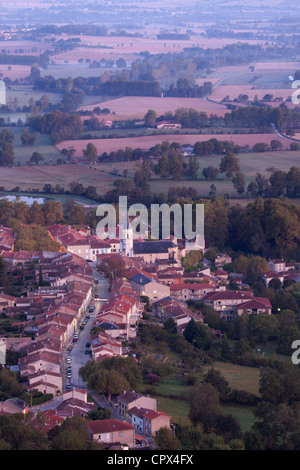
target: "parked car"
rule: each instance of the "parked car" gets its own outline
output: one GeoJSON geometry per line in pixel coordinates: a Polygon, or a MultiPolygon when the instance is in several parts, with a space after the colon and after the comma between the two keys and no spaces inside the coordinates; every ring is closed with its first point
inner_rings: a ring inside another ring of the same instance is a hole
{"type": "Polygon", "coordinates": [[[88,348],[91,346],[90,342],[87,342],[86,345],[87,349],[88,348]]]}
{"type": "Polygon", "coordinates": [[[86,349],[84,352],[84,354],[90,354],[90,350],[86,349]]]}
{"type": "Polygon", "coordinates": [[[70,364],[71,363],[71,359],[68,355],[67,359],[67,363],[70,364]]]}
{"type": "Polygon", "coordinates": [[[69,373],[68,371],[67,378],[72,378],[72,375],[70,371],[69,373]]]}

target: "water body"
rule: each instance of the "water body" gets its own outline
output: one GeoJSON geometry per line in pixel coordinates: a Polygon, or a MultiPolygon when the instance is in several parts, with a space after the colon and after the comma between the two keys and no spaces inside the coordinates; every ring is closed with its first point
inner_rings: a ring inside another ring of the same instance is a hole
{"type": "Polygon", "coordinates": [[[16,201],[20,202],[24,202],[31,206],[35,200],[38,204],[43,204],[45,201],[45,199],[43,198],[30,197],[26,196],[21,196],[8,195],[0,197],[0,201],[2,199],[6,199],[10,202],[16,202],[16,201]]]}

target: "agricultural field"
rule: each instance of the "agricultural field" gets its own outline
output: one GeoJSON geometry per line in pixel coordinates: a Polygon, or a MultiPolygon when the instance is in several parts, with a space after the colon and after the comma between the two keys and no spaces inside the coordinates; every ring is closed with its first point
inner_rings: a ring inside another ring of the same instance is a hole
{"type": "MultiPolygon", "coordinates": [[[[24,146],[21,141],[21,137],[23,133],[23,127],[19,126],[11,127],[10,129],[14,136],[14,140],[13,144],[14,146],[15,162],[15,166],[25,166],[27,162],[31,157],[33,152],[38,152],[44,157],[43,163],[51,164],[55,164],[58,158],[62,158],[60,152],[51,143],[48,135],[44,134],[39,135],[35,144],[31,146],[24,146]]],[[[7,168],[8,171],[12,168],[7,168]]],[[[7,170],[3,168],[2,171],[7,170]]]]}
{"type": "Polygon", "coordinates": [[[17,64],[10,65],[6,65],[0,64],[0,69],[1,79],[8,78],[13,81],[16,80],[21,80],[30,75],[31,67],[26,65],[15,65],[17,64]]]}
{"type": "Polygon", "coordinates": [[[73,79],[79,76],[84,78],[93,77],[100,77],[106,70],[110,70],[112,69],[100,68],[94,68],[90,67],[88,63],[68,63],[68,61],[63,63],[59,63],[49,64],[47,70],[41,70],[41,77],[45,77],[49,75],[53,76],[55,79],[72,77],[73,79]]]}
{"type": "MultiPolygon", "coordinates": [[[[67,37],[70,39],[79,38],[81,42],[74,50],[57,54],[53,56],[54,64],[62,64],[67,62],[71,64],[77,64],[79,59],[88,59],[92,60],[111,59],[116,60],[121,57],[128,61],[136,59],[140,53],[147,51],[154,54],[181,52],[186,48],[195,47],[199,47],[203,49],[213,49],[222,47],[237,42],[234,38],[204,38],[201,30],[195,30],[195,35],[190,36],[190,39],[182,40],[184,39],[160,39],[156,36],[161,32],[159,28],[155,29],[151,29],[146,26],[141,37],[107,36],[99,37],[83,35],[71,35],[67,37]]],[[[66,39],[64,35],[48,35],[45,39],[49,41],[54,40],[66,39]]],[[[247,40],[247,44],[264,44],[263,40],[247,40]]],[[[182,28],[181,33],[185,33],[184,27],[182,28]]]]}
{"type": "Polygon", "coordinates": [[[52,44],[45,41],[26,40],[23,39],[19,40],[12,40],[6,41],[0,40],[0,52],[5,50],[7,54],[12,55],[23,55],[38,56],[47,50],[53,49],[52,44]]]}
{"type": "Polygon", "coordinates": [[[256,96],[258,100],[262,100],[266,94],[272,94],[274,99],[277,98],[277,99],[282,98],[282,101],[286,101],[286,99],[291,98],[292,92],[295,91],[290,88],[261,89],[252,84],[246,85],[226,85],[222,84],[216,87],[210,96],[210,99],[219,102],[228,96],[230,100],[234,100],[236,97],[237,99],[240,94],[244,94],[248,95],[250,101],[253,101],[256,96]]]}
{"type": "Polygon", "coordinates": [[[144,97],[129,96],[115,99],[87,106],[83,106],[79,109],[92,111],[97,106],[108,108],[111,112],[111,114],[106,116],[106,119],[116,120],[137,119],[142,119],[149,109],[154,109],[158,116],[168,112],[174,113],[178,108],[192,108],[200,112],[205,112],[208,114],[214,114],[222,116],[229,110],[224,105],[211,102],[201,98],[190,98],[156,97],[144,97]]]}
{"type": "MultiPolygon", "coordinates": [[[[275,152],[255,153],[245,153],[237,154],[241,170],[245,175],[246,188],[255,177],[258,171],[263,175],[268,178],[271,173],[270,169],[279,169],[285,171],[291,167],[298,164],[300,156],[300,152],[295,152],[273,151],[275,152]]],[[[166,193],[170,187],[179,186],[192,187],[196,189],[201,196],[206,197],[209,195],[211,183],[217,187],[216,195],[222,195],[226,194],[230,197],[236,198],[237,194],[232,185],[231,181],[225,178],[221,173],[216,180],[205,180],[202,175],[202,170],[210,165],[219,167],[221,156],[208,156],[206,157],[198,157],[198,161],[200,165],[198,176],[199,180],[162,180],[153,178],[150,183],[152,193],[158,193],[162,192],[162,185],[166,193]]],[[[234,200],[240,204],[247,204],[252,201],[247,200],[234,200]]],[[[295,199],[293,202],[297,203],[295,199]]]]}
{"type": "MultiPolygon", "coordinates": [[[[291,98],[293,91],[291,87],[291,81],[289,77],[293,76],[295,72],[300,66],[300,62],[256,62],[254,72],[251,73],[248,66],[231,66],[217,68],[215,71],[208,75],[206,79],[212,82],[214,86],[210,99],[216,102],[220,102],[227,97],[232,101],[241,94],[247,94],[251,102],[256,97],[260,100],[267,94],[273,95],[273,99],[282,98],[283,102],[291,98]]],[[[269,102],[270,105],[278,106],[280,102],[275,103],[269,102]]],[[[288,102],[288,107],[296,107],[293,104],[288,102]]]]}
{"type": "Polygon", "coordinates": [[[70,182],[75,181],[82,183],[84,187],[91,185],[95,186],[99,192],[99,194],[103,194],[110,189],[114,178],[96,169],[91,169],[87,166],[77,164],[75,165],[42,165],[26,167],[3,168],[1,174],[1,185],[5,187],[6,191],[12,189],[18,186],[23,190],[33,190],[37,189],[42,190],[43,186],[47,183],[54,185],[58,184],[67,189],[70,182]]]}
{"type": "MultiPolygon", "coordinates": [[[[12,189],[17,185],[24,190],[37,188],[41,191],[46,181],[54,186],[58,183],[66,189],[71,181],[81,182],[85,186],[92,185],[96,187],[98,193],[103,194],[112,188],[114,180],[123,176],[123,171],[128,169],[128,177],[132,178],[134,174],[134,168],[137,162],[104,162],[91,165],[75,164],[55,165],[56,160],[61,155],[53,145],[39,145],[47,136],[40,136],[38,142],[32,147],[15,147],[16,159],[23,165],[12,168],[3,168],[1,172],[1,183],[7,190],[12,189]],[[41,164],[29,167],[25,163],[31,156],[33,151],[40,151],[45,158],[47,165],[41,164]]],[[[226,179],[221,173],[216,180],[205,180],[202,175],[202,169],[210,165],[219,167],[221,156],[198,157],[199,167],[198,180],[161,180],[153,174],[150,183],[152,193],[168,192],[169,187],[182,186],[195,188],[201,196],[207,197],[209,193],[211,184],[215,184],[217,189],[217,195],[225,194],[236,199],[237,194],[232,185],[231,181],[226,179]]],[[[241,170],[245,174],[246,186],[255,178],[257,171],[267,177],[271,176],[270,169],[280,169],[285,170],[298,163],[300,156],[300,151],[273,151],[275,152],[255,153],[246,153],[238,154],[241,170]]],[[[251,200],[235,200],[234,202],[247,203],[251,200]]]]}
{"type": "MultiPolygon", "coordinates": [[[[11,85],[7,86],[7,92],[6,90],[7,98],[7,102],[16,98],[18,99],[18,103],[20,107],[27,106],[29,105],[29,101],[31,98],[35,101],[37,101],[44,95],[48,96],[50,103],[55,104],[59,103],[62,98],[62,94],[58,93],[37,91],[33,89],[32,85],[19,84],[21,85],[11,85]]],[[[15,68],[14,64],[12,67],[15,68]]]]}
{"type": "Polygon", "coordinates": [[[263,142],[269,145],[271,141],[275,139],[280,141],[283,145],[282,149],[285,150],[289,149],[291,140],[285,138],[276,136],[276,134],[224,134],[220,133],[208,134],[189,134],[173,133],[175,134],[163,135],[158,135],[144,136],[124,138],[100,139],[64,141],[56,145],[57,149],[60,151],[64,148],[74,147],[75,151],[75,157],[81,157],[83,149],[85,149],[88,142],[92,142],[97,149],[99,155],[106,151],[107,153],[128,147],[133,148],[139,148],[147,150],[156,145],[161,143],[166,140],[173,142],[177,142],[183,145],[193,145],[198,141],[206,141],[212,138],[216,138],[220,140],[226,140],[242,146],[249,145],[251,148],[254,144],[263,142]]]}

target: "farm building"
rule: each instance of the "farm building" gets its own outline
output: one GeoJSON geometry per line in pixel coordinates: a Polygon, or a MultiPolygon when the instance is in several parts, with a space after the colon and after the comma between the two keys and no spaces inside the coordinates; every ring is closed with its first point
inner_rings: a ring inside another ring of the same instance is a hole
{"type": "Polygon", "coordinates": [[[156,128],[161,129],[172,129],[181,128],[181,124],[180,123],[176,123],[168,121],[162,121],[156,124],[156,128]]]}

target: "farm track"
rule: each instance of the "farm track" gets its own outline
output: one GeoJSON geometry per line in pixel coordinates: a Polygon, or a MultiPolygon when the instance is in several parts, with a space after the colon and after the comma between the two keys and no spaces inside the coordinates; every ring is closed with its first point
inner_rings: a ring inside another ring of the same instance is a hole
{"type": "MultiPolygon", "coordinates": [[[[32,169],[34,169],[37,173],[44,174],[47,178],[51,177],[53,178],[53,176],[51,176],[48,172],[44,171],[37,167],[32,167],[32,169]]],[[[65,182],[65,180],[61,178],[60,179],[57,175],[57,180],[63,183],[65,182]]]]}
{"type": "Polygon", "coordinates": [[[204,98],[205,101],[209,101],[218,104],[223,104],[220,102],[216,101],[209,98],[209,96],[211,96],[214,90],[222,83],[227,80],[231,78],[235,78],[242,75],[249,73],[249,71],[240,73],[227,76],[221,79],[213,85],[211,92],[205,97],[204,98]]]}

